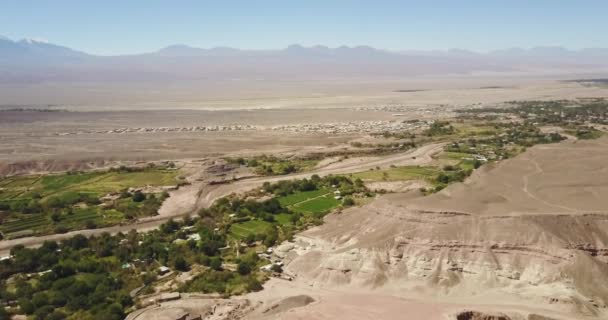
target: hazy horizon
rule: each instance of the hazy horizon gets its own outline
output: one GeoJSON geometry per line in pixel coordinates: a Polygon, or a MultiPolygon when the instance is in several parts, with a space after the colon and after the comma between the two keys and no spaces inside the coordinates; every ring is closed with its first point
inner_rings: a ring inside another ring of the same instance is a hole
{"type": "Polygon", "coordinates": [[[376,95],[392,95],[395,90],[513,85],[515,76],[524,84],[531,79],[569,80],[578,78],[605,77],[608,73],[608,41],[599,30],[608,30],[608,21],[602,15],[608,11],[608,2],[586,0],[559,4],[548,0],[529,1],[517,0],[507,2],[468,0],[458,2],[441,0],[425,1],[308,1],[300,3],[269,0],[252,2],[227,1],[219,2],[186,0],[174,2],[39,0],[34,7],[30,1],[7,2],[0,12],[0,93],[4,95],[3,103],[96,103],[123,104],[179,101],[179,105],[226,99],[326,96],[349,96],[363,91],[376,95]],[[479,79],[489,79],[487,84],[477,84],[479,79]]]}
{"type": "Polygon", "coordinates": [[[520,0],[504,2],[471,0],[465,1],[401,1],[385,0],[372,3],[365,1],[311,1],[296,3],[276,1],[237,2],[180,1],[178,2],[41,0],[33,8],[28,1],[7,2],[0,13],[0,35],[13,39],[32,38],[60,44],[97,55],[117,55],[150,52],[171,44],[186,44],[197,48],[231,47],[261,50],[284,48],[296,42],[304,46],[325,45],[330,47],[366,45],[391,51],[414,50],[444,50],[458,48],[481,52],[517,47],[525,48],[562,46],[574,49],[608,47],[608,42],[599,30],[608,30],[608,23],[602,14],[608,11],[608,2],[591,0],[557,3],[548,0],[530,1],[520,0]]]}
{"type": "Polygon", "coordinates": [[[106,57],[129,56],[149,54],[168,49],[181,48],[197,49],[204,50],[231,49],[240,51],[263,52],[270,52],[283,51],[295,48],[310,49],[328,49],[332,50],[337,49],[372,49],[389,53],[404,54],[430,54],[434,53],[441,54],[447,54],[451,53],[462,54],[469,53],[481,55],[487,55],[512,51],[519,51],[523,53],[527,51],[542,50],[554,50],[574,52],[578,52],[592,50],[608,50],[608,45],[604,47],[597,46],[576,48],[559,45],[533,45],[526,47],[521,47],[517,46],[497,48],[490,50],[479,50],[463,47],[453,47],[438,49],[429,49],[413,47],[398,49],[393,49],[373,46],[365,43],[350,45],[346,44],[330,45],[320,43],[305,45],[296,40],[282,47],[256,48],[244,47],[240,47],[236,45],[199,46],[188,43],[169,43],[147,51],[127,53],[101,54],[84,50],[78,47],[74,47],[40,38],[11,38],[0,34],[0,40],[9,41],[14,43],[41,44],[55,45],[67,48],[93,56],[106,57]]]}

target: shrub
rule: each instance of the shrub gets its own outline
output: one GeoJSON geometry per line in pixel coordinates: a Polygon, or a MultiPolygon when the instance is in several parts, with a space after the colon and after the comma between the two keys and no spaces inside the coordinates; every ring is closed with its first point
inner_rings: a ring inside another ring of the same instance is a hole
{"type": "Polygon", "coordinates": [[[187,271],[189,270],[189,266],[187,262],[183,257],[179,256],[180,257],[177,257],[174,263],[174,267],[179,271],[187,271]]]}
{"type": "Polygon", "coordinates": [[[356,203],[355,202],[352,197],[345,197],[343,201],[343,205],[349,207],[347,206],[352,206],[356,203]]]}
{"type": "Polygon", "coordinates": [[[93,220],[87,220],[85,223],[86,230],[87,229],[93,229],[97,228],[97,223],[93,220]]]}
{"type": "Polygon", "coordinates": [[[7,311],[6,311],[4,307],[0,307],[0,320],[10,320],[11,318],[11,317],[7,311]]]}
{"type": "Polygon", "coordinates": [[[247,275],[251,273],[252,269],[249,263],[242,261],[240,263],[239,261],[237,268],[237,272],[242,275],[247,275]]]}
{"type": "Polygon", "coordinates": [[[55,309],[51,306],[46,305],[39,308],[34,312],[36,319],[41,320],[43,320],[48,319],[48,315],[52,313],[54,310],[55,309]]]}
{"type": "Polygon", "coordinates": [[[475,161],[474,159],[473,165],[475,169],[479,169],[477,168],[481,167],[482,163],[481,161],[476,159],[475,161]]]}
{"type": "Polygon", "coordinates": [[[250,291],[259,291],[263,289],[262,285],[261,284],[257,279],[253,277],[249,277],[247,281],[247,289],[250,291]]]}
{"type": "Polygon", "coordinates": [[[51,219],[55,222],[59,222],[61,220],[61,216],[60,213],[56,212],[53,212],[50,217],[51,217],[51,219]]]}
{"type": "Polygon", "coordinates": [[[54,232],[60,234],[68,232],[69,230],[68,228],[62,225],[59,225],[54,228],[54,232]]]}
{"type": "Polygon", "coordinates": [[[132,200],[135,202],[141,202],[145,200],[146,198],[145,194],[144,194],[140,191],[135,191],[137,192],[133,193],[132,200]]]}
{"type": "Polygon", "coordinates": [[[33,303],[27,299],[25,298],[23,298],[19,300],[19,304],[20,310],[24,313],[29,315],[34,313],[35,309],[35,307],[33,303]]]}
{"type": "Polygon", "coordinates": [[[271,269],[273,272],[282,273],[283,271],[282,267],[281,266],[277,264],[273,264],[271,267],[271,269]]]}
{"type": "Polygon", "coordinates": [[[61,311],[55,310],[46,317],[46,320],[61,320],[66,319],[67,315],[61,311]]]}
{"type": "Polygon", "coordinates": [[[218,271],[222,269],[222,262],[220,258],[218,257],[212,257],[210,258],[209,267],[213,270],[218,271]]]}
{"type": "Polygon", "coordinates": [[[48,297],[45,293],[41,292],[37,292],[39,293],[34,294],[31,300],[35,307],[40,308],[48,304],[49,303],[48,298],[48,297]]]}

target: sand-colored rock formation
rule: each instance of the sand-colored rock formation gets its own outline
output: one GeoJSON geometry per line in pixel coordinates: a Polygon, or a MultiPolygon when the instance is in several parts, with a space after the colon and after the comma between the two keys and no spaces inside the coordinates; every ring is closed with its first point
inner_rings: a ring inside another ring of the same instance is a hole
{"type": "MultiPolygon", "coordinates": [[[[413,199],[397,194],[383,196],[365,207],[351,209],[327,218],[326,224],[303,233],[298,239],[292,251],[299,253],[285,269],[296,276],[296,282],[323,292],[338,290],[342,292],[356,291],[389,293],[393,296],[428,299],[460,305],[494,305],[486,313],[472,307],[457,315],[455,319],[542,319],[548,317],[558,319],[605,318],[608,314],[608,210],[608,168],[608,138],[590,142],[569,142],[554,146],[535,147],[522,156],[503,162],[476,175],[464,184],[451,187],[436,195],[413,199]]],[[[321,306],[301,308],[300,314],[321,306]]],[[[285,313],[281,319],[290,319],[290,313],[285,313]]],[[[320,304],[331,299],[322,298],[320,304]]]]}

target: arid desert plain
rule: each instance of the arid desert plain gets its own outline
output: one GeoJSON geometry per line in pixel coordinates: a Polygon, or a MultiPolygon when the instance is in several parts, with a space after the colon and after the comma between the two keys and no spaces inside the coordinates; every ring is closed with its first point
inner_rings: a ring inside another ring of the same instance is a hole
{"type": "MultiPolygon", "coordinates": [[[[259,88],[232,98],[222,91],[207,101],[195,96],[151,104],[130,105],[129,97],[118,96],[124,102],[111,104],[100,98],[88,105],[58,97],[52,106],[37,103],[7,105],[0,111],[0,199],[6,203],[26,199],[39,199],[45,224],[34,224],[29,212],[13,214],[2,208],[0,255],[8,258],[21,254],[13,248],[45,248],[44,241],[64,241],[78,235],[118,242],[114,252],[120,259],[132,303],[126,319],[388,319],[529,320],[608,319],[608,134],[608,86],[551,79],[497,80],[490,77],[462,82],[452,79],[401,82],[394,80],[378,85],[328,86],[335,91],[320,92],[318,87],[290,88],[272,96],[259,88]],[[139,193],[161,200],[152,214],[124,209],[122,201],[139,193]],[[222,248],[193,257],[204,229],[221,235],[222,248]],[[141,184],[123,185],[111,175],[147,173],[159,169],[167,180],[150,180],[141,176],[141,184]],[[146,259],[131,254],[159,236],[170,256],[155,254],[146,259]],[[76,200],[66,208],[50,205],[51,199],[72,192],[95,193],[95,200],[76,200]],[[255,203],[265,204],[276,197],[283,213],[256,216],[255,203]],[[226,276],[220,289],[206,286],[204,275],[226,276]],[[310,189],[280,191],[294,181],[315,182],[310,189]],[[259,236],[257,228],[272,228],[278,235],[274,242],[259,236]],[[85,222],[69,217],[91,207],[96,211],[85,222]],[[49,192],[48,176],[61,178],[49,192]],[[208,261],[221,258],[219,267],[208,261]],[[122,245],[128,253],[116,253],[122,245]]],[[[8,287],[23,280],[8,278],[8,287]]],[[[31,270],[33,279],[45,270],[31,270]]],[[[46,99],[54,95],[49,87],[46,99]]]]}

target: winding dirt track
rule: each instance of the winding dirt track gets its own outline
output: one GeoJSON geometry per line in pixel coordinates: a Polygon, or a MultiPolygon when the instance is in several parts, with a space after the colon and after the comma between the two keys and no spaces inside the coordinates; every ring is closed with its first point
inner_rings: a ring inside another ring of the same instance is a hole
{"type": "Polygon", "coordinates": [[[219,185],[208,185],[204,183],[200,183],[190,186],[183,192],[189,195],[170,197],[163,205],[160,210],[160,215],[148,218],[131,224],[88,230],[79,230],[66,233],[37,237],[29,237],[10,240],[0,241],[0,256],[8,255],[12,247],[19,244],[29,247],[39,246],[46,240],[56,241],[68,238],[78,234],[89,236],[98,235],[106,232],[111,234],[136,230],[141,232],[153,230],[171,218],[179,217],[196,212],[198,209],[210,206],[215,200],[230,194],[247,191],[260,186],[265,182],[275,182],[283,180],[307,178],[315,174],[322,176],[333,174],[344,174],[365,171],[375,167],[385,168],[391,165],[421,165],[433,162],[432,155],[442,150],[444,143],[426,145],[404,153],[382,157],[363,158],[360,162],[353,163],[349,162],[315,170],[305,173],[273,177],[259,177],[237,181],[229,184],[219,185]]]}

